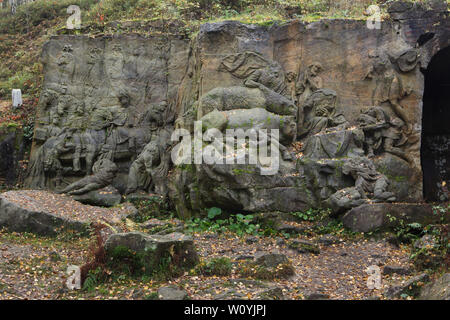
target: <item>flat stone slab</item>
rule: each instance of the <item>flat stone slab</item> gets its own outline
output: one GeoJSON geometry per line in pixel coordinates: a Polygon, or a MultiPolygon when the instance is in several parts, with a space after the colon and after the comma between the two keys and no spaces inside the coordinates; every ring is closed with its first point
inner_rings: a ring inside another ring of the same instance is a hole
{"type": "Polygon", "coordinates": [[[73,196],[74,199],[84,204],[103,207],[112,207],[121,203],[122,197],[118,190],[110,186],[97,190],[91,191],[85,194],[81,195],[77,195],[73,196]]]}
{"type": "Polygon", "coordinates": [[[89,223],[100,221],[112,222],[133,213],[136,209],[130,204],[125,204],[111,209],[84,205],[74,200],[69,196],[38,190],[20,190],[16,191],[10,191],[0,194],[0,227],[6,227],[9,231],[24,232],[30,232],[42,235],[54,235],[64,231],[87,232],[89,223]]]}
{"type": "Polygon", "coordinates": [[[447,273],[432,283],[427,285],[423,288],[419,297],[420,300],[450,300],[450,273],[447,273]]]}
{"type": "MultiPolygon", "coordinates": [[[[371,204],[364,204],[352,209],[345,214],[342,219],[344,226],[355,232],[369,232],[379,230],[385,230],[399,225],[400,221],[402,221],[407,224],[412,223],[418,223],[425,225],[440,222],[442,216],[433,212],[432,206],[428,204],[404,203],[373,203],[371,204]]],[[[446,221],[450,221],[448,212],[444,218],[446,221]]]]}
{"type": "MultiPolygon", "coordinates": [[[[141,257],[146,271],[150,272],[159,266],[170,257],[170,263],[176,264],[179,267],[193,267],[198,261],[198,256],[194,246],[192,237],[177,232],[164,235],[150,235],[140,232],[130,232],[128,233],[119,233],[113,234],[105,241],[105,249],[109,258],[116,259],[115,254],[116,250],[122,251],[126,249],[134,255],[141,257]]],[[[122,261],[114,261],[119,263],[122,261]]]]}

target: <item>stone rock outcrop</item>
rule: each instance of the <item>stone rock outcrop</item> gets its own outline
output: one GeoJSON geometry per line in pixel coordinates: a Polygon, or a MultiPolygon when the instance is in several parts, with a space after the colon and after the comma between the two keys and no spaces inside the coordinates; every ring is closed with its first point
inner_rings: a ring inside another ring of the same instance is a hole
{"type": "Polygon", "coordinates": [[[198,257],[191,237],[185,235],[180,233],[173,233],[165,235],[150,235],[139,232],[131,232],[129,233],[121,233],[113,234],[105,241],[105,249],[110,259],[120,259],[121,256],[117,257],[117,252],[125,250],[136,256],[140,257],[141,261],[139,261],[145,269],[145,271],[150,273],[157,269],[162,265],[167,262],[181,268],[189,268],[194,266],[198,261],[198,257]]]}
{"type": "MultiPolygon", "coordinates": [[[[423,225],[440,222],[441,216],[433,214],[432,206],[428,204],[376,203],[371,204],[365,204],[352,209],[343,216],[342,220],[345,227],[357,232],[369,232],[377,230],[386,230],[395,226],[399,226],[401,221],[406,224],[415,223],[419,223],[423,225]]],[[[444,218],[448,221],[450,217],[448,213],[444,218]]]]}

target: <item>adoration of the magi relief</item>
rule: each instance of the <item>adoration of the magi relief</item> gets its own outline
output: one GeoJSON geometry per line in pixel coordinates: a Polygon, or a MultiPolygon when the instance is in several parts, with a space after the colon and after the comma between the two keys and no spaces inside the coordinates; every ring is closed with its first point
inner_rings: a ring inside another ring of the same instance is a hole
{"type": "MultiPolygon", "coordinates": [[[[32,41],[27,49],[4,50],[9,68],[0,67],[0,185],[4,185],[0,199],[0,249],[20,256],[16,236],[21,233],[56,238],[69,234],[78,241],[91,237],[96,244],[89,259],[73,261],[54,250],[49,259],[66,274],[58,290],[51,288],[46,298],[79,298],[92,291],[92,298],[109,293],[117,275],[175,278],[177,285],[145,286],[124,299],[313,299],[448,299],[448,241],[450,162],[450,37],[447,1],[366,1],[326,3],[319,1],[192,1],[129,1],[116,8],[112,0],[52,5],[38,0],[1,3],[0,27],[6,41],[32,41]],[[21,15],[42,11],[66,21],[19,26],[21,15]],[[40,61],[19,72],[17,67],[25,58],[40,61]],[[27,72],[36,72],[35,78],[20,82],[27,72]]],[[[4,290],[0,272],[0,297],[25,298],[19,289],[4,290]]],[[[11,261],[0,258],[0,269],[11,261]]],[[[194,305],[185,314],[196,314],[194,305]]]]}

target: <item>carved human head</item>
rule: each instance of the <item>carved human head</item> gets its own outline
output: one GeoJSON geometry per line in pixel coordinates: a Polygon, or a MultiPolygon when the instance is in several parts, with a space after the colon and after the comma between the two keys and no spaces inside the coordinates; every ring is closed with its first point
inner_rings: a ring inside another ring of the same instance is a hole
{"type": "Polygon", "coordinates": [[[315,76],[320,72],[323,70],[321,63],[315,62],[309,66],[309,71],[310,75],[315,76]]]}
{"type": "Polygon", "coordinates": [[[285,120],[281,129],[283,137],[291,142],[294,140],[297,134],[297,122],[295,117],[293,116],[287,116],[283,118],[285,120]]]}

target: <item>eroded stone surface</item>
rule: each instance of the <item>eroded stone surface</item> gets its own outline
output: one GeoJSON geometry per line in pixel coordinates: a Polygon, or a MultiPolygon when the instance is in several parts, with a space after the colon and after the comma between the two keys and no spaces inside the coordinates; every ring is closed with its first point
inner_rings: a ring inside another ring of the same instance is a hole
{"type": "MultiPolygon", "coordinates": [[[[442,217],[438,214],[434,214],[431,205],[427,204],[378,203],[371,204],[365,204],[351,210],[343,216],[342,220],[345,227],[358,232],[368,232],[378,230],[385,230],[395,226],[399,226],[402,222],[406,224],[413,223],[419,223],[422,225],[426,225],[435,222],[439,222],[442,217]]],[[[444,217],[447,221],[450,218],[447,212],[444,217]]]]}

